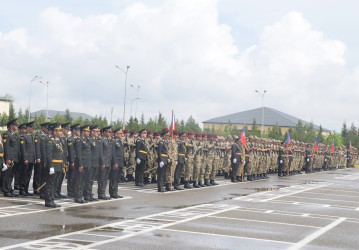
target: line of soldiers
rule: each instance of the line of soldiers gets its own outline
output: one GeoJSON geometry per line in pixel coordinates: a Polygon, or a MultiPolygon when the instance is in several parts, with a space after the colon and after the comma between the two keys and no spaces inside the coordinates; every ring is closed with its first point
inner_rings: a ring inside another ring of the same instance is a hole
{"type": "Polygon", "coordinates": [[[166,127],[160,132],[147,131],[143,129],[137,132],[107,127],[100,129],[97,125],[79,127],[79,125],[41,123],[41,129],[34,135],[35,127],[33,122],[19,125],[16,119],[8,123],[8,130],[3,135],[0,149],[1,177],[1,189],[7,197],[15,197],[14,188],[19,190],[19,195],[28,196],[34,194],[45,200],[45,206],[56,207],[55,199],[66,198],[61,192],[63,180],[67,177],[67,196],[73,197],[75,202],[84,203],[100,199],[121,198],[118,194],[118,186],[120,182],[135,181],[136,186],[143,186],[150,183],[157,183],[158,192],[197,188],[216,185],[216,176],[224,176],[234,182],[250,181],[268,178],[268,174],[273,173],[283,176],[298,174],[302,171],[310,172],[340,168],[344,166],[352,167],[358,155],[356,149],[336,148],[332,153],[330,147],[319,145],[318,150],[314,152],[314,145],[294,141],[286,146],[284,142],[249,136],[245,144],[240,138],[235,136],[222,137],[215,135],[190,132],[169,131],[166,127]],[[98,182],[97,199],[92,192],[94,181],[98,182]],[[33,194],[28,189],[33,171],[33,194]],[[110,197],[106,196],[106,189],[108,179],[110,197]]]}

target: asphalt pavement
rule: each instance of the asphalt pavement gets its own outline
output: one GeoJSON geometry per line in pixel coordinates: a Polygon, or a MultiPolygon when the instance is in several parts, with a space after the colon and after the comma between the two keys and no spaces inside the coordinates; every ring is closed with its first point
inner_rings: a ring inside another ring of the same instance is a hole
{"type": "MultiPolygon", "coordinates": [[[[80,204],[75,203],[70,199],[62,199],[55,201],[61,208],[45,208],[44,201],[36,197],[18,197],[14,198],[0,197],[0,249],[161,249],[307,249],[359,249],[359,241],[356,235],[359,231],[359,168],[345,169],[284,177],[269,175],[270,179],[241,183],[232,183],[221,176],[216,180],[220,185],[196,189],[161,193],[157,192],[156,184],[151,184],[144,187],[136,187],[133,182],[119,184],[119,192],[124,198],[80,204]]],[[[98,190],[95,184],[94,193],[98,190]]],[[[67,189],[64,183],[63,190],[67,189]]]]}

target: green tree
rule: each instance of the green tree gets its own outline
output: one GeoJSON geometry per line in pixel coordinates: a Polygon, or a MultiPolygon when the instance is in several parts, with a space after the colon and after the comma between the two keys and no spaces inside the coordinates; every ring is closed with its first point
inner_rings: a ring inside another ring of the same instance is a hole
{"type": "Polygon", "coordinates": [[[267,137],[272,139],[281,140],[283,139],[283,135],[280,127],[277,123],[276,125],[271,127],[272,128],[269,128],[267,133],[267,137]]]}
{"type": "Polygon", "coordinates": [[[321,125],[319,127],[319,131],[317,135],[318,141],[320,143],[324,143],[325,141],[325,139],[323,135],[323,129],[321,125]]]}
{"type": "Polygon", "coordinates": [[[13,101],[11,101],[9,105],[9,115],[8,117],[9,121],[10,121],[16,118],[15,110],[13,105],[13,101]]]}
{"type": "Polygon", "coordinates": [[[201,132],[202,131],[199,125],[195,120],[191,114],[190,116],[186,122],[185,127],[187,131],[201,132]]]}
{"type": "Polygon", "coordinates": [[[342,144],[342,138],[341,134],[337,133],[334,129],[331,134],[326,138],[326,143],[327,145],[331,145],[333,140],[333,138],[334,136],[335,144],[336,147],[340,147],[342,144]]]}
{"type": "Polygon", "coordinates": [[[0,126],[6,126],[9,120],[8,115],[7,116],[6,112],[2,112],[4,113],[0,116],[0,126]]]}
{"type": "Polygon", "coordinates": [[[70,110],[67,108],[65,112],[64,118],[66,122],[67,122],[71,123],[73,120],[73,118],[72,118],[70,110]]]}
{"type": "Polygon", "coordinates": [[[159,114],[157,121],[156,128],[158,131],[162,130],[162,129],[167,127],[167,128],[169,127],[165,118],[160,111],[159,114]]]}
{"type": "Polygon", "coordinates": [[[253,135],[259,137],[260,137],[261,133],[261,131],[258,126],[256,120],[257,119],[253,119],[253,123],[252,128],[249,132],[248,130],[248,135],[253,135]]]}

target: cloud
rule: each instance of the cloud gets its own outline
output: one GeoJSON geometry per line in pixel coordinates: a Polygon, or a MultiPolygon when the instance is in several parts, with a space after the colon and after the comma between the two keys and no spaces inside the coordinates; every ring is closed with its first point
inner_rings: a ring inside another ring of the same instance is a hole
{"type": "MultiPolygon", "coordinates": [[[[314,29],[301,13],[289,12],[276,23],[267,25],[257,43],[242,51],[238,49],[232,36],[233,30],[229,24],[219,24],[218,17],[217,1],[166,1],[162,5],[150,6],[140,2],[129,5],[117,14],[105,14],[80,17],[65,12],[56,7],[45,8],[38,17],[38,27],[31,33],[22,27],[0,35],[0,54],[4,59],[1,64],[0,77],[6,80],[6,91],[14,95],[18,106],[27,107],[30,80],[38,74],[50,81],[49,94],[49,108],[61,110],[68,108],[73,111],[87,112],[91,115],[100,114],[108,116],[113,106],[115,119],[122,117],[125,75],[114,66],[118,65],[124,69],[130,64],[127,81],[127,118],[130,111],[131,102],[136,96],[136,91],[128,85],[141,85],[139,94],[141,98],[138,103],[138,114],[145,113],[145,119],[155,115],[160,111],[169,118],[172,109],[178,118],[186,118],[191,114],[199,121],[260,106],[260,97],[254,93],[254,89],[267,90],[265,105],[331,128],[342,122],[344,118],[340,111],[352,103],[345,96],[357,98],[358,92],[347,93],[346,88],[351,88],[359,79],[358,69],[352,74],[346,70],[344,56],[347,48],[343,42],[326,38],[323,33],[314,29]]],[[[41,84],[33,83],[32,110],[44,109],[46,103],[46,89],[41,84]]]]}

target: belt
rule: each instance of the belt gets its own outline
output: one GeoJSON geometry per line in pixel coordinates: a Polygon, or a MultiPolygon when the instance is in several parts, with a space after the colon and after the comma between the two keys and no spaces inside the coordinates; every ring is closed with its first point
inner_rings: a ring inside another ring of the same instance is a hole
{"type": "Polygon", "coordinates": [[[4,154],[2,153],[0,153],[0,157],[3,157],[4,154]]]}
{"type": "Polygon", "coordinates": [[[169,156],[165,154],[161,154],[161,156],[167,157],[169,156]]]}
{"type": "Polygon", "coordinates": [[[63,163],[63,160],[57,160],[53,159],[52,162],[57,163],[63,163]]]}
{"type": "Polygon", "coordinates": [[[146,151],[139,150],[140,153],[148,154],[147,153],[146,151]]]}
{"type": "Polygon", "coordinates": [[[311,157],[313,155],[308,155],[308,157],[311,157]]]}
{"type": "Polygon", "coordinates": [[[183,156],[185,156],[185,154],[179,153],[178,154],[178,155],[183,156]]]}
{"type": "Polygon", "coordinates": [[[242,153],[236,153],[234,154],[241,155],[242,155],[242,153]]]}
{"type": "Polygon", "coordinates": [[[245,154],[245,156],[249,156],[249,154],[245,154]]]}
{"type": "Polygon", "coordinates": [[[287,156],[291,156],[293,155],[289,155],[287,156]]]}

